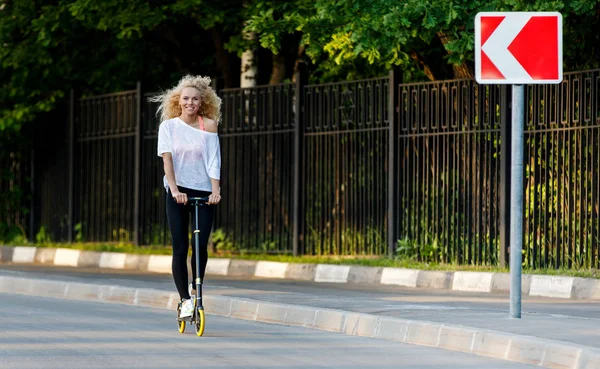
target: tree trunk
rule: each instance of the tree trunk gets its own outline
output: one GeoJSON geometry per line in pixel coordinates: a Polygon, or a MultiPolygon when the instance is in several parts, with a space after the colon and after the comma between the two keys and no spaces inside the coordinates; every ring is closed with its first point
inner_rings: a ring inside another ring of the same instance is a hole
{"type": "Polygon", "coordinates": [[[281,54],[273,54],[273,62],[272,71],[269,83],[270,85],[279,84],[285,79],[286,71],[285,61],[285,57],[281,54]]]}
{"type": "MultiPolygon", "coordinates": [[[[255,87],[256,85],[257,67],[255,61],[255,54],[253,49],[249,49],[244,51],[241,58],[241,63],[240,88],[255,87]]],[[[253,32],[247,31],[246,28],[248,24],[245,21],[244,26],[242,32],[242,36],[244,40],[252,41],[256,40],[256,34],[253,32]]],[[[250,0],[243,0],[242,2],[243,8],[247,8],[249,6],[250,0]]],[[[248,101],[246,101],[246,109],[248,109],[248,101]]]]}
{"type": "Polygon", "coordinates": [[[304,45],[302,45],[298,47],[297,57],[295,63],[294,62],[294,67],[292,81],[295,82],[296,78],[296,72],[298,71],[298,67],[306,48],[306,46],[304,45]]]}
{"type": "Polygon", "coordinates": [[[423,67],[423,71],[430,81],[435,81],[436,79],[433,73],[430,68],[426,63],[424,59],[415,51],[412,51],[410,55],[412,59],[416,61],[423,67]]]}
{"type": "Polygon", "coordinates": [[[211,30],[213,44],[216,50],[216,54],[217,68],[221,70],[221,73],[224,80],[224,84],[226,88],[233,87],[233,83],[230,63],[229,62],[229,56],[224,48],[223,35],[222,30],[215,27],[214,26],[211,30]]]}
{"type": "Polygon", "coordinates": [[[474,78],[474,73],[472,69],[464,63],[460,65],[452,65],[453,69],[455,77],[455,78],[464,79],[470,79],[474,78]]]}
{"type": "MultiPolygon", "coordinates": [[[[474,71],[470,66],[463,62],[461,65],[453,65],[454,77],[459,79],[466,78],[474,78],[474,71]]],[[[445,48],[448,43],[453,41],[451,37],[445,34],[445,33],[441,31],[436,34],[445,48]]],[[[452,52],[447,51],[449,55],[452,52]]]]}
{"type": "MultiPolygon", "coordinates": [[[[254,58],[254,50],[250,49],[245,51],[242,55],[241,62],[241,69],[240,86],[243,88],[248,87],[252,87],[256,86],[256,82],[257,68],[254,58]]],[[[244,32],[243,37],[247,40],[254,40],[256,37],[255,33],[251,32],[244,32]]]]}
{"type": "MultiPolygon", "coordinates": [[[[159,37],[174,45],[178,48],[180,48],[181,44],[174,31],[171,27],[165,25],[161,25],[156,31],[159,37]]],[[[172,55],[172,59],[176,69],[182,74],[189,74],[190,70],[184,66],[182,61],[180,57],[176,55],[172,55]]]]}

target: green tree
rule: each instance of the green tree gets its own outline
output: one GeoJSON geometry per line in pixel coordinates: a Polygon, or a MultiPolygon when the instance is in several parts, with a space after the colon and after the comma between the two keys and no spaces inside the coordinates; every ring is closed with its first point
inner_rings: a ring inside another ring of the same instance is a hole
{"type": "Polygon", "coordinates": [[[259,73],[269,73],[268,83],[278,83],[292,77],[299,59],[310,60],[312,81],[329,81],[341,78],[359,78],[383,75],[391,67],[402,68],[406,82],[473,76],[473,19],[478,11],[560,11],[564,17],[564,56],[565,70],[597,67],[600,59],[598,27],[600,23],[600,2],[596,0],[465,0],[331,0],[249,1],[245,7],[242,0],[159,0],[155,1],[137,0],[0,0],[0,102],[0,130],[19,130],[21,125],[52,109],[74,87],[84,94],[102,93],[132,88],[137,80],[143,80],[147,89],[163,88],[183,73],[202,73],[221,76],[225,87],[238,85],[239,59],[235,57],[251,46],[259,46],[259,73]],[[256,33],[256,45],[241,36],[248,31],[256,33]]]}
{"type": "Polygon", "coordinates": [[[598,47],[600,39],[596,30],[600,24],[600,3],[596,0],[493,0],[489,1],[475,0],[466,1],[446,0],[318,0],[314,3],[297,0],[285,5],[269,1],[258,2],[247,27],[258,33],[262,45],[277,55],[285,43],[283,35],[301,32],[300,48],[306,48],[306,52],[324,79],[380,75],[393,66],[398,66],[403,69],[407,80],[466,78],[473,76],[474,18],[479,11],[560,11],[564,18],[564,58],[566,70],[597,67],[600,54],[598,47]]]}
{"type": "Polygon", "coordinates": [[[68,93],[71,88],[77,88],[82,95],[131,89],[139,79],[150,89],[170,84],[183,73],[222,74],[226,83],[232,84],[235,79],[228,64],[230,59],[224,45],[228,37],[227,32],[237,33],[242,29],[236,12],[239,1],[225,0],[218,3],[207,1],[178,0],[149,2],[144,0],[61,0],[57,1],[1,0],[0,5],[0,78],[0,132],[6,130],[18,131],[25,122],[34,121],[39,115],[52,110],[68,93]]]}

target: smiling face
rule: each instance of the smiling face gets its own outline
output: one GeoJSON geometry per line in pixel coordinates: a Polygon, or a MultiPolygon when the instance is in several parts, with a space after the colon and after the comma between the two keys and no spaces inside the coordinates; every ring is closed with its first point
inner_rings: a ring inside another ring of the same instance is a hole
{"type": "Polygon", "coordinates": [[[201,98],[200,91],[195,88],[191,87],[187,87],[182,90],[179,101],[179,104],[182,110],[182,113],[189,116],[196,115],[200,107],[201,102],[201,98]]]}

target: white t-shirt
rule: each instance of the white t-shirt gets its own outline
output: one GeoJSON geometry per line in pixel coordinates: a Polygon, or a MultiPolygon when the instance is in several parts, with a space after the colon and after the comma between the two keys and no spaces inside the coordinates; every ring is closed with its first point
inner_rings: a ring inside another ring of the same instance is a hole
{"type": "MultiPolygon", "coordinates": [[[[159,127],[158,140],[158,156],[162,157],[164,152],[171,152],[174,172],[177,185],[192,189],[212,192],[211,178],[219,180],[221,162],[219,138],[217,133],[209,132],[191,127],[179,118],[172,118],[161,123],[159,127]]],[[[169,189],[166,174],[163,179],[165,190],[169,189]]]]}

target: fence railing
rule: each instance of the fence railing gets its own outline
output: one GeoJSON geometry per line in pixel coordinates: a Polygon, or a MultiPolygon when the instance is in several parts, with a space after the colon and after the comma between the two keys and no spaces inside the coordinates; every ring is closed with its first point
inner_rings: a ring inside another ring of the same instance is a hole
{"type": "Polygon", "coordinates": [[[303,251],[308,254],[371,255],[385,255],[388,251],[386,230],[388,169],[388,142],[390,122],[387,106],[388,102],[388,77],[368,80],[304,86],[304,175],[304,240],[303,251]]]}
{"type": "Polygon", "coordinates": [[[24,240],[33,236],[28,230],[27,227],[30,222],[30,212],[24,209],[30,208],[32,204],[28,200],[27,195],[30,189],[31,157],[28,151],[22,150],[22,147],[3,147],[4,152],[0,153],[0,236],[2,237],[20,240],[24,240]]]}
{"type": "Polygon", "coordinates": [[[135,218],[137,189],[135,184],[136,178],[136,138],[138,130],[138,91],[134,90],[121,93],[80,99],[76,111],[76,120],[74,126],[74,140],[73,166],[74,204],[73,225],[77,225],[82,239],[86,240],[119,241],[132,241],[136,238],[134,234],[138,224],[135,218]]]}
{"type": "Polygon", "coordinates": [[[524,259],[527,264],[536,267],[600,267],[599,242],[600,235],[599,220],[600,163],[599,159],[600,129],[600,70],[565,74],[562,84],[531,86],[527,88],[526,98],[530,106],[525,122],[525,170],[524,259]]]}
{"type": "MultiPolygon", "coordinates": [[[[506,87],[477,85],[472,79],[401,85],[397,72],[381,78],[310,86],[301,71],[295,83],[218,91],[223,100],[223,120],[220,127],[223,199],[216,213],[215,228],[217,247],[257,252],[306,254],[383,255],[397,253],[423,260],[479,264],[506,264],[508,248],[509,151],[503,149],[510,136],[510,94],[506,87]]],[[[68,157],[62,166],[36,165],[37,194],[41,206],[36,211],[61,215],[31,217],[41,221],[33,229],[46,225],[57,239],[170,244],[165,214],[162,163],[156,155],[156,106],[149,104],[139,85],[137,90],[71,101],[73,135],[60,158],[68,157]],[[51,196],[53,183],[48,176],[69,178],[73,192],[59,205],[51,196]],[[69,231],[44,223],[49,218],[63,219],[69,231]]],[[[526,148],[524,261],[533,267],[598,266],[599,206],[600,70],[566,73],[561,85],[528,87],[529,106],[525,136],[526,148]]]]}
{"type": "Polygon", "coordinates": [[[470,79],[437,83],[400,85],[399,89],[400,103],[400,123],[398,148],[399,176],[398,194],[398,231],[402,238],[399,250],[404,253],[415,254],[422,258],[432,260],[455,261],[472,264],[495,264],[499,261],[500,231],[500,156],[501,152],[500,125],[501,116],[500,101],[500,87],[479,85],[470,79]]]}
{"type": "Polygon", "coordinates": [[[223,248],[234,246],[238,249],[274,253],[290,253],[293,247],[292,225],[294,220],[292,195],[293,181],[294,114],[293,107],[295,93],[294,84],[282,84],[274,86],[264,86],[252,88],[228,89],[221,91],[220,95],[223,100],[223,119],[219,130],[220,134],[222,162],[221,174],[222,202],[217,208],[215,223],[215,228],[224,230],[228,238],[221,243],[223,248]]]}

